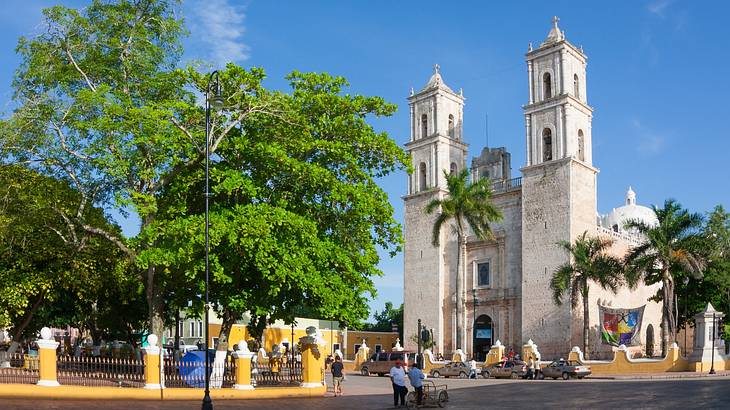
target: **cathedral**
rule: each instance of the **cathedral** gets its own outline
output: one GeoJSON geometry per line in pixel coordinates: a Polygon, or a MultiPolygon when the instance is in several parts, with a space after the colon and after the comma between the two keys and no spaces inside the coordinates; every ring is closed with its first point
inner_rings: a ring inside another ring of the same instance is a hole
{"type": "MultiPolygon", "coordinates": [[[[642,240],[636,233],[624,230],[624,222],[636,218],[655,224],[653,210],[636,204],[636,195],[630,187],[621,206],[604,215],[598,214],[596,184],[599,171],[593,164],[592,108],[587,100],[586,53],[567,41],[555,18],[546,39],[536,49],[530,45],[526,54],[528,98],[524,106],[526,162],[517,177],[512,175],[510,153],[504,148],[485,148],[467,164],[468,147],[463,138],[463,110],[465,99],[462,91],[455,92],[445,84],[437,66],[425,87],[409,96],[410,122],[410,141],[405,145],[415,170],[409,177],[405,196],[404,305],[404,327],[406,348],[414,349],[418,319],[433,333],[434,351],[446,355],[459,349],[481,361],[497,340],[516,351],[531,338],[546,358],[566,357],[572,346],[582,346],[583,307],[572,309],[569,302],[555,305],[549,285],[554,270],[571,259],[556,243],[573,240],[583,234],[610,237],[614,242],[610,252],[620,257],[642,240]],[[450,229],[442,229],[439,247],[431,245],[432,232],[437,213],[427,215],[423,209],[430,201],[447,196],[444,172],[456,173],[469,166],[472,180],[488,177],[492,182],[494,203],[502,212],[503,220],[492,225],[494,239],[480,240],[471,233],[462,248],[458,250],[457,238],[450,229]],[[457,272],[458,251],[462,260],[461,269],[457,272]]],[[[647,300],[656,294],[659,285],[639,285],[635,290],[623,288],[616,294],[591,285],[589,299],[589,352],[593,358],[607,355],[615,348],[601,343],[599,306],[615,308],[644,308],[636,349],[648,350],[647,345],[658,344],[662,304],[647,300]]]]}

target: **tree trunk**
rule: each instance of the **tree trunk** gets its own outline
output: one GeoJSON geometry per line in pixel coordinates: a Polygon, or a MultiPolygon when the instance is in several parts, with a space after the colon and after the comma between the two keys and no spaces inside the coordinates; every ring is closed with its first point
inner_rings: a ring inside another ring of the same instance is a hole
{"type": "Polygon", "coordinates": [[[13,342],[11,345],[11,349],[8,350],[9,353],[13,353],[17,348],[20,344],[21,338],[25,330],[30,323],[34,315],[37,311],[43,301],[45,297],[45,291],[41,291],[36,300],[29,310],[23,315],[23,318],[19,324],[13,329],[12,334],[13,342]]]}
{"type": "Polygon", "coordinates": [[[584,287],[582,294],[583,304],[583,353],[585,359],[589,359],[589,354],[588,350],[589,342],[589,309],[588,290],[587,283],[584,287]]]}
{"type": "Polygon", "coordinates": [[[663,276],[662,296],[663,300],[662,319],[664,333],[662,331],[662,350],[663,356],[665,356],[669,346],[670,341],[673,342],[676,340],[676,326],[674,314],[673,282],[669,273],[666,269],[663,276]]]}
{"type": "Polygon", "coordinates": [[[232,327],[235,323],[236,319],[236,315],[229,309],[224,309],[221,327],[218,340],[217,351],[228,351],[230,332],[232,327]]]}
{"type": "Polygon", "coordinates": [[[159,289],[155,285],[154,281],[155,273],[155,266],[150,266],[147,270],[147,277],[146,296],[148,308],[149,332],[158,336],[160,338],[164,331],[164,322],[163,318],[164,306],[164,300],[159,289]]]}
{"type": "Polygon", "coordinates": [[[462,237],[461,233],[457,233],[457,260],[455,280],[455,291],[456,295],[455,299],[456,305],[456,324],[455,322],[456,331],[455,350],[461,348],[462,341],[461,340],[461,325],[460,320],[461,296],[461,268],[460,270],[461,263],[462,241],[462,237]]]}

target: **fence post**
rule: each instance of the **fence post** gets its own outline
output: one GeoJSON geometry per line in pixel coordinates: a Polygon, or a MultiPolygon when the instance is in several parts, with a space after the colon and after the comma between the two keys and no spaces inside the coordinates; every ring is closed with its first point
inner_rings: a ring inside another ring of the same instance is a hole
{"type": "Polygon", "coordinates": [[[251,363],[252,359],[255,354],[248,349],[247,343],[244,339],[238,342],[238,349],[234,354],[234,358],[236,361],[236,379],[233,388],[235,389],[248,390],[254,388],[251,382],[251,363]]]}
{"type": "Polygon", "coordinates": [[[145,389],[160,389],[164,388],[161,382],[161,348],[157,346],[158,338],[154,333],[147,336],[148,346],[144,347],[145,353],[146,353],[144,367],[145,365],[145,389]]]}
{"type": "Polygon", "coordinates": [[[57,379],[57,361],[56,350],[60,344],[52,338],[52,333],[49,327],[43,327],[41,331],[41,339],[37,340],[37,344],[39,348],[39,380],[36,385],[43,386],[47,386],[52,387],[59,386],[57,379]]]}
{"type": "Polygon", "coordinates": [[[317,330],[313,325],[306,329],[307,336],[300,338],[300,343],[302,347],[302,387],[309,388],[317,388],[322,387],[323,383],[322,375],[324,371],[324,362],[322,353],[319,348],[319,341],[317,335],[317,330]]]}

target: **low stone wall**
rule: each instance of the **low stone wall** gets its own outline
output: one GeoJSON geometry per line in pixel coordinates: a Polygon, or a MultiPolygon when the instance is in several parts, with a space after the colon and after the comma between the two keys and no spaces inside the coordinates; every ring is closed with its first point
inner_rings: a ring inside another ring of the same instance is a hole
{"type": "Polygon", "coordinates": [[[574,347],[571,351],[568,357],[570,361],[577,361],[584,365],[590,366],[593,375],[645,373],[680,372],[689,370],[689,361],[685,358],[681,357],[680,350],[675,343],[669,350],[667,356],[662,359],[632,359],[628,350],[625,346],[621,346],[614,354],[613,360],[609,361],[583,360],[583,354],[578,347],[574,347]]]}

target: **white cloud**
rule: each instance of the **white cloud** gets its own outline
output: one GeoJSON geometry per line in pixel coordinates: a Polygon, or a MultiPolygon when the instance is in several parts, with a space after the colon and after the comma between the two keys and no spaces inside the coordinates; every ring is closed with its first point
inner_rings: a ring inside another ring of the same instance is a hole
{"type": "Polygon", "coordinates": [[[673,2],[670,0],[658,0],[651,3],[647,6],[647,10],[651,13],[660,17],[665,17],[665,9],[673,2]]]}
{"type": "Polygon", "coordinates": [[[206,45],[207,51],[206,55],[219,69],[229,62],[242,62],[249,58],[249,47],[243,42],[242,37],[245,31],[244,21],[245,15],[242,7],[233,5],[227,0],[195,0],[193,6],[194,19],[191,23],[191,32],[206,45]]]}

